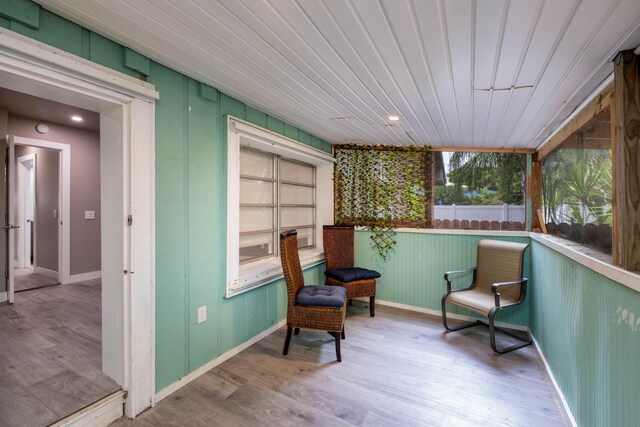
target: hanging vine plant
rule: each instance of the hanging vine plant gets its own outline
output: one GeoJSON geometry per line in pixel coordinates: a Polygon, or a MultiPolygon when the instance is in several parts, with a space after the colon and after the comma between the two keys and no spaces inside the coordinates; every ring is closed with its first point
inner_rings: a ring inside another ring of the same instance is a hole
{"type": "Polygon", "coordinates": [[[428,148],[412,147],[364,146],[352,145],[340,145],[335,147],[336,164],[334,171],[335,201],[335,224],[350,224],[367,227],[372,233],[371,239],[374,250],[385,260],[396,243],[394,229],[398,227],[409,227],[420,228],[430,226],[431,208],[432,153],[428,148]]]}

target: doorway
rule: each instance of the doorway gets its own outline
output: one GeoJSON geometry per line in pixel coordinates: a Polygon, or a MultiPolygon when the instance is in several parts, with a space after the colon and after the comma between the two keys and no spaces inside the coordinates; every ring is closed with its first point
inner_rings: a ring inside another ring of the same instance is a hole
{"type": "MultiPolygon", "coordinates": [[[[102,224],[101,262],[102,266],[102,369],[126,391],[125,412],[130,416],[134,416],[154,403],[154,356],[155,299],[154,286],[155,228],[153,211],[154,201],[154,103],[158,96],[152,85],[110,70],[70,54],[0,29],[0,81],[2,86],[20,92],[94,111],[100,113],[100,157],[102,224]]],[[[8,223],[7,237],[12,240],[16,231],[15,223],[8,223]]]]}
{"type": "MultiPolygon", "coordinates": [[[[14,268],[15,274],[15,292],[23,292],[59,284],[62,280],[63,253],[65,252],[63,235],[65,230],[59,224],[58,218],[68,209],[68,200],[64,200],[63,179],[67,175],[60,169],[67,164],[62,158],[69,155],[68,147],[44,140],[20,137],[14,137],[15,166],[14,217],[16,223],[14,268]]],[[[15,101],[18,94],[12,93],[7,98],[15,101]]],[[[32,105],[42,102],[35,99],[28,99],[32,105]]],[[[30,120],[22,117],[19,122],[27,122],[30,120]]],[[[7,91],[0,88],[0,93],[7,95],[7,91]]]]}

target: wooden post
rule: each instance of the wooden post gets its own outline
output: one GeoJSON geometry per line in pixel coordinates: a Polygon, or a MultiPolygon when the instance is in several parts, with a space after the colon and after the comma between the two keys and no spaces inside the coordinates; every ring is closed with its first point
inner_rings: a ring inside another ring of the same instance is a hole
{"type": "Polygon", "coordinates": [[[615,60],[615,109],[616,131],[613,158],[615,165],[615,184],[614,208],[616,213],[614,227],[616,263],[629,271],[640,271],[640,128],[638,124],[640,120],[640,59],[631,49],[619,53],[615,60]]]}
{"type": "Polygon", "coordinates": [[[537,215],[537,211],[542,208],[542,198],[541,163],[538,159],[538,153],[528,154],[528,173],[526,187],[528,209],[527,210],[527,218],[530,222],[530,230],[542,229],[542,225],[539,220],[537,215]]]}

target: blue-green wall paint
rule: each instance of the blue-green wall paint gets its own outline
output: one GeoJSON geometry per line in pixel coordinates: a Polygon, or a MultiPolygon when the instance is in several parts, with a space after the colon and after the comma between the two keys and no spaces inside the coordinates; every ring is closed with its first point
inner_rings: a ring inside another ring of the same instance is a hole
{"type": "MultiPolygon", "coordinates": [[[[161,389],[282,320],[286,314],[286,294],[284,284],[281,280],[230,299],[224,299],[226,276],[226,128],[224,120],[228,113],[327,152],[332,152],[329,144],[283,121],[263,113],[211,88],[203,92],[199,82],[144,57],[108,39],[38,7],[38,24],[36,29],[23,25],[29,14],[24,1],[2,2],[0,25],[34,39],[135,77],[145,73],[161,96],[156,106],[156,389],[161,389]],[[197,308],[207,304],[208,320],[200,325],[196,320],[197,308]]],[[[322,283],[323,265],[305,270],[305,278],[310,283],[322,283]]]]}
{"type": "Polygon", "coordinates": [[[611,280],[537,242],[532,240],[534,285],[530,289],[530,327],[578,424],[582,426],[637,426],[640,421],[640,324],[640,293],[611,280]]]}
{"type": "MultiPolygon", "coordinates": [[[[371,233],[367,231],[357,231],[355,242],[355,259],[358,266],[377,270],[383,275],[377,282],[376,299],[434,310],[440,310],[440,300],[446,289],[443,275],[445,271],[464,269],[475,266],[477,243],[484,238],[529,243],[529,237],[502,236],[496,237],[486,237],[473,235],[399,232],[394,239],[398,242],[385,263],[371,247],[371,233]]],[[[529,314],[528,302],[526,300],[522,305],[503,310],[497,316],[497,320],[514,324],[527,325],[529,314]]],[[[525,253],[524,273],[525,277],[530,277],[531,267],[531,249],[525,253]]],[[[454,287],[459,288],[469,285],[471,274],[454,281],[454,287]]],[[[473,314],[453,306],[448,306],[449,312],[471,315],[473,314]]]]}

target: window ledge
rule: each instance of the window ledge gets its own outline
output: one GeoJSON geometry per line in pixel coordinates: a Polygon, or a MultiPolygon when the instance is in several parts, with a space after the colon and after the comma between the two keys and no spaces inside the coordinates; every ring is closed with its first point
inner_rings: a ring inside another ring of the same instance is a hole
{"type": "MultiPolygon", "coordinates": [[[[408,233],[431,234],[458,235],[496,236],[529,237],[530,233],[526,231],[512,231],[490,230],[472,230],[450,229],[415,228],[397,228],[393,230],[397,233],[408,233]]],[[[361,231],[368,231],[367,227],[356,227],[356,230],[361,231]]]]}
{"type": "MultiPolygon", "coordinates": [[[[234,286],[228,288],[224,298],[230,298],[276,281],[283,278],[283,274],[280,257],[275,257],[248,264],[240,267],[239,277],[234,286]]],[[[314,248],[299,251],[301,265],[303,270],[320,264],[324,262],[324,252],[320,249],[314,248]]]]}
{"type": "Polygon", "coordinates": [[[613,281],[617,282],[640,293],[640,275],[636,273],[625,270],[611,264],[611,258],[598,252],[557,236],[546,235],[530,232],[531,239],[536,241],[558,252],[613,281]]]}

